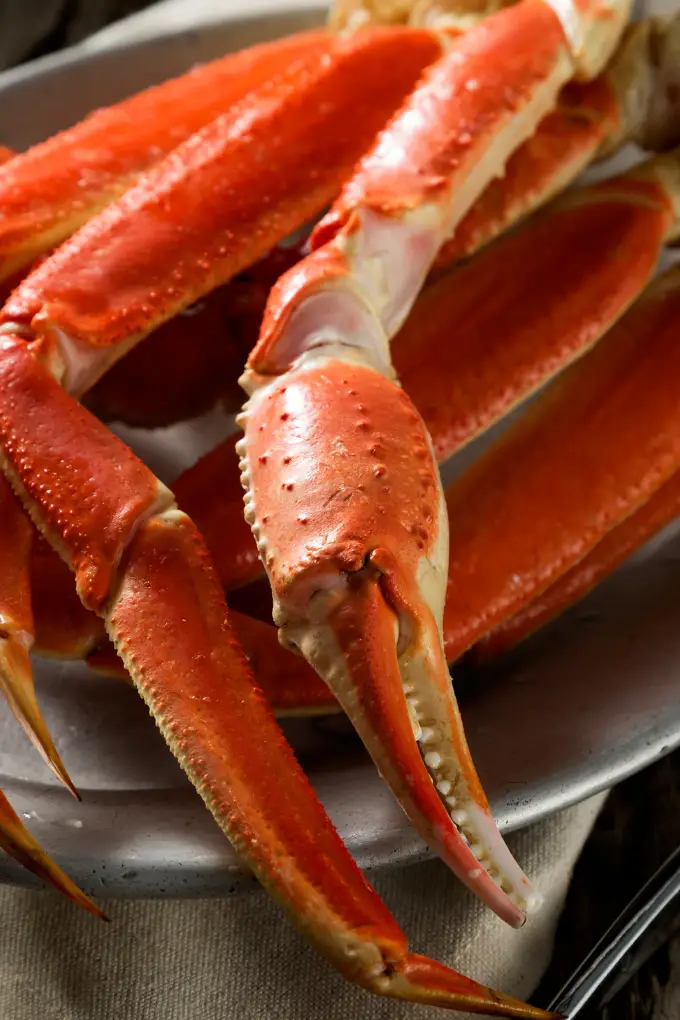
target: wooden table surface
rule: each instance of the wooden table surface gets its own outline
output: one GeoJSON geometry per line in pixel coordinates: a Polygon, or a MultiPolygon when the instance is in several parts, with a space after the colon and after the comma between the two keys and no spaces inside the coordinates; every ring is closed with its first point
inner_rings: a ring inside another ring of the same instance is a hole
{"type": "MultiPolygon", "coordinates": [[[[558,988],[644,881],[680,843],[680,751],[613,790],[579,863],[558,932],[554,958],[540,990],[541,1001],[546,1001],[558,988]]],[[[149,0],[0,0],[0,70],[74,43],[116,19],[150,6],[149,0]]],[[[680,1020],[680,935],[658,951],[629,985],[600,1013],[590,1011],[583,1020],[680,1020]]]]}

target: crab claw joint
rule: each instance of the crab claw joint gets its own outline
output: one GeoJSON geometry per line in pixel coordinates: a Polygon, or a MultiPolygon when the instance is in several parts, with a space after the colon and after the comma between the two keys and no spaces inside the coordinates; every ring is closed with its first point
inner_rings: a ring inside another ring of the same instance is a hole
{"type": "Polygon", "coordinates": [[[527,912],[540,902],[505,845],[495,825],[468,750],[443,651],[441,632],[448,551],[445,505],[426,427],[402,388],[374,369],[364,351],[326,344],[306,352],[288,371],[256,386],[239,420],[245,434],[238,447],[247,514],[272,586],[275,618],[282,643],[302,653],[327,683],[353,723],[378,768],[423,839],[475,893],[509,924],[519,928],[527,912]]]}

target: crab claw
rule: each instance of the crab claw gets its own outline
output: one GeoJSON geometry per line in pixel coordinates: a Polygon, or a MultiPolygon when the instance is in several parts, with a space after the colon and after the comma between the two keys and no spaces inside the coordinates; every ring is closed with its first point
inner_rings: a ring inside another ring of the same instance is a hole
{"type": "Polygon", "coordinates": [[[42,849],[25,827],[9,803],[4,794],[0,790],[0,848],[43,881],[52,885],[65,896],[76,904],[95,916],[107,921],[106,916],[68,877],[50,858],[42,849]]]}
{"type": "Polygon", "coordinates": [[[292,370],[255,389],[239,421],[246,435],[239,445],[247,513],[272,585],[275,618],[283,643],[302,652],[327,683],[357,729],[378,768],[418,832],[461,879],[506,921],[516,927],[539,901],[497,831],[468,750],[444,655],[440,632],[446,586],[447,536],[445,505],[425,426],[405,392],[356,356],[326,347],[321,352],[309,351],[292,370]]]}

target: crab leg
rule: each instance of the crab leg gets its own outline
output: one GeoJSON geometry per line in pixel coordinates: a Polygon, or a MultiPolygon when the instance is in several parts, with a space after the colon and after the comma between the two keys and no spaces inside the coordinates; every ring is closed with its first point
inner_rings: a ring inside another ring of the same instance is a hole
{"type": "Polygon", "coordinates": [[[428,426],[439,461],[443,461],[510,411],[513,407],[592,346],[638,296],[653,273],[662,247],[678,227],[673,193],[678,154],[654,158],[634,171],[570,194],[513,235],[504,238],[429,287],[421,295],[409,320],[394,341],[394,360],[401,379],[428,426]]]}
{"type": "MultiPolygon", "coordinates": [[[[646,148],[667,148],[678,138],[677,90],[673,89],[679,17],[666,22],[652,19],[630,26],[611,64],[595,82],[567,84],[556,109],[539,124],[536,132],[509,160],[503,177],[492,181],[439,252],[430,278],[440,275],[449,265],[482,246],[565,187],[587,163],[633,139],[646,148]]],[[[253,345],[270,285],[300,257],[298,250],[280,248],[230,284],[215,291],[189,312],[192,321],[181,315],[160,328],[116,366],[87,395],[86,404],[102,418],[155,428],[200,414],[220,402],[230,411],[238,407],[237,367],[242,364],[253,345]],[[191,341],[197,328],[205,338],[199,346],[191,341]]],[[[407,322],[414,333],[420,330],[418,302],[407,322]]]]}
{"type": "Polygon", "coordinates": [[[589,83],[572,82],[564,88],[556,108],[544,118],[533,137],[517,150],[508,162],[503,177],[493,180],[437,254],[431,278],[437,277],[450,266],[495,238],[568,186],[589,163],[610,154],[627,142],[633,141],[649,150],[661,151],[677,144],[680,120],[677,84],[677,53],[680,40],[680,15],[667,20],[649,19],[629,26],[612,61],[598,79],[589,83]]]}
{"type": "MultiPolygon", "coordinates": [[[[642,183],[634,172],[574,193],[516,233],[501,240],[423,291],[392,346],[394,361],[403,384],[424,419],[441,463],[573,360],[583,355],[633,302],[649,280],[675,215],[660,185],[642,183]],[[651,200],[644,201],[646,187],[651,200]]],[[[229,437],[184,473],[173,486],[179,505],[196,521],[208,544],[222,582],[229,591],[260,578],[263,569],[252,536],[242,517],[234,440],[229,437]]],[[[667,159],[648,166],[669,165],[667,159]]]]}
{"type": "Polygon", "coordinates": [[[29,657],[34,638],[34,631],[29,578],[29,567],[33,528],[4,477],[0,476],[0,532],[3,538],[0,547],[0,689],[18,720],[49,766],[74,795],[78,795],[55,747],[37,702],[29,657]]]}
{"type": "Polygon", "coordinates": [[[192,135],[281,72],[290,71],[304,58],[329,52],[334,39],[325,31],[310,31],[231,54],[92,114],[76,125],[6,162],[0,173],[0,281],[26,269],[37,257],[51,251],[103,207],[118,198],[144,172],[192,135]]]}
{"type": "MultiPolygon", "coordinates": [[[[613,490],[616,500],[614,511],[603,501],[600,511],[605,527],[611,527],[589,552],[528,604],[492,630],[474,646],[471,653],[476,661],[487,661],[503,653],[550,621],[570,605],[582,598],[652,537],[673,521],[680,513],[680,468],[657,488],[646,502],[631,511],[640,502],[638,494],[622,486],[613,490]]],[[[624,384],[632,377],[641,390],[633,399],[641,403],[656,401],[659,384],[655,379],[655,390],[645,390],[645,384],[651,377],[646,369],[647,347],[652,344],[651,356],[658,359],[655,367],[660,378],[673,369],[670,362],[680,320],[680,267],[675,267],[650,286],[647,293],[603,342],[610,353],[609,371],[614,379],[619,362],[611,353],[619,345],[629,345],[631,350],[626,368],[627,374],[624,384]]],[[[571,471],[575,488],[580,480],[578,475],[585,449],[593,439],[591,433],[576,432],[569,446],[562,454],[564,468],[571,471]]],[[[670,428],[664,435],[660,426],[656,456],[661,476],[665,477],[668,469],[659,454],[672,439],[670,428]]],[[[580,368],[587,373],[597,351],[580,368]]],[[[636,435],[635,440],[642,447],[646,437],[636,435]]],[[[555,519],[555,530],[564,525],[564,520],[555,519]]],[[[632,454],[631,447],[624,448],[626,458],[632,454]]],[[[565,547],[570,543],[565,532],[565,547]]]]}
{"type": "MultiPolygon", "coordinates": [[[[449,585],[444,622],[448,653],[454,658],[533,601],[578,563],[587,571],[586,557],[592,552],[597,565],[598,545],[616,525],[630,517],[628,529],[635,528],[635,511],[646,517],[651,511],[640,510],[680,468],[679,374],[677,332],[680,310],[677,269],[651,285],[647,293],[588,356],[565,373],[448,491],[450,526],[456,538],[449,564],[449,585]]],[[[603,556],[617,547],[616,530],[606,542],[603,556]]]]}
{"type": "MultiPolygon", "coordinates": [[[[31,592],[35,618],[35,651],[40,654],[65,659],[85,659],[93,669],[128,680],[130,676],[109,640],[102,620],[82,604],[75,591],[72,572],[41,537],[34,535],[30,572],[31,592]]],[[[339,706],[327,687],[304,661],[279,646],[275,629],[270,625],[232,610],[230,618],[251,667],[273,711],[277,716],[338,712],[339,706]]]]}
{"type": "MultiPolygon", "coordinates": [[[[333,714],[340,712],[340,706],[328,688],[306,662],[280,646],[275,628],[269,624],[232,610],[229,615],[236,635],[244,650],[247,659],[273,713],[279,718],[333,714]]],[[[86,657],[88,665],[95,670],[122,679],[130,679],[112,645],[106,640],[86,657]]],[[[52,650],[46,646],[45,653],[52,655],[52,650]]]]}

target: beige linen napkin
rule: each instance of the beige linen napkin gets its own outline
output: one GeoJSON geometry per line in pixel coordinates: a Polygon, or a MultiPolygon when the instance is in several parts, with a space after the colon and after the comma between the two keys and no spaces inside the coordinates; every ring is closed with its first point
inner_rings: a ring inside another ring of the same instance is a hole
{"type": "MultiPolygon", "coordinates": [[[[113,922],[105,926],[48,893],[0,888],[0,1019],[5,1020],[348,1020],[418,1020],[436,1016],[436,1011],[373,997],[347,984],[314,953],[262,891],[246,892],[222,900],[101,902],[113,922]]],[[[554,935],[573,867],[606,795],[602,794],[508,838],[512,849],[546,898],[543,908],[518,933],[507,928],[460,886],[440,862],[434,861],[383,872],[374,883],[408,935],[411,947],[487,983],[524,998],[533,993],[550,959],[554,935]]]]}

